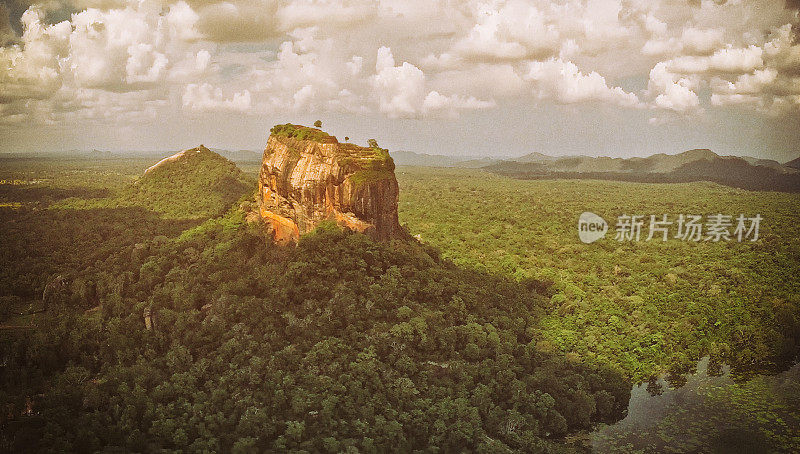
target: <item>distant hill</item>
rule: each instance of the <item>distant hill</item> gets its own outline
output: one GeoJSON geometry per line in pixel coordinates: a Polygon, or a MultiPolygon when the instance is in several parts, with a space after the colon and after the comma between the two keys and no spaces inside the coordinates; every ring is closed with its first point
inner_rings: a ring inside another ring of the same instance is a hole
{"type": "Polygon", "coordinates": [[[245,150],[233,150],[211,149],[211,150],[236,163],[261,163],[263,153],[261,151],[245,150]]]}
{"type": "Polygon", "coordinates": [[[463,162],[465,160],[456,157],[440,155],[433,155],[408,151],[390,151],[390,154],[396,165],[405,166],[445,167],[455,167],[459,162],[463,162]]]}
{"type": "Polygon", "coordinates": [[[755,190],[772,190],[800,192],[800,172],[795,168],[770,160],[745,157],[720,156],[708,149],[695,149],[674,155],[658,154],[647,157],[621,158],[578,156],[557,158],[537,153],[533,153],[511,161],[504,161],[484,167],[489,171],[508,176],[525,179],[560,178],[585,178],[648,182],[673,182],[710,181],[734,187],[755,190]]]}
{"type": "Polygon", "coordinates": [[[427,154],[408,151],[389,151],[396,165],[401,166],[443,167],[479,168],[499,162],[501,161],[496,158],[469,156],[460,157],[456,156],[436,155],[427,154]]]}
{"type": "Polygon", "coordinates": [[[783,165],[790,168],[799,169],[800,169],[800,157],[797,158],[788,162],[783,165]]]}
{"type": "Polygon", "coordinates": [[[550,162],[560,159],[557,157],[546,155],[538,152],[534,152],[514,159],[514,161],[518,162],[529,163],[543,163],[550,162]]]}
{"type": "Polygon", "coordinates": [[[779,162],[774,160],[757,158],[744,156],[740,157],[749,163],[749,164],[759,166],[767,167],[775,169],[785,173],[792,171],[784,165],[779,162]]]}
{"type": "Polygon", "coordinates": [[[169,217],[182,218],[205,218],[222,214],[243,195],[255,189],[255,182],[243,174],[239,168],[231,161],[201,145],[195,148],[183,151],[163,159],[146,170],[142,176],[127,190],[126,197],[135,204],[148,208],[169,217]]]}
{"type": "Polygon", "coordinates": [[[500,159],[487,157],[480,158],[472,158],[458,163],[453,167],[466,168],[480,168],[497,163],[501,161],[500,159]]]}

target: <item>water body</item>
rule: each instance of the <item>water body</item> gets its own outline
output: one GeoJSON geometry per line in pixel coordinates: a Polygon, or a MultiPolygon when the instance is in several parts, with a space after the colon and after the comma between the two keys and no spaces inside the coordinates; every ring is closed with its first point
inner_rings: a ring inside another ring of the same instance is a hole
{"type": "Polygon", "coordinates": [[[800,363],[779,374],[771,376],[760,375],[744,380],[733,381],[729,366],[709,374],[709,358],[704,358],[699,362],[695,373],[686,377],[686,384],[672,389],[665,379],[633,386],[627,417],[615,424],[601,426],[589,435],[592,451],[601,453],[800,453],[800,363]]]}

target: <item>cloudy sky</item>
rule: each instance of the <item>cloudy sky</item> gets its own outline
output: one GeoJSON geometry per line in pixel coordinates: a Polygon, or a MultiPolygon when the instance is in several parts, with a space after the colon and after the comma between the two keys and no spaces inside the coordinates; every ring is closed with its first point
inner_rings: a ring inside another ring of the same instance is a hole
{"type": "Polygon", "coordinates": [[[263,149],[269,128],[276,123],[322,121],[329,132],[361,143],[372,136],[389,149],[457,155],[517,155],[530,152],[624,156],[674,153],[701,146],[723,154],[750,155],[787,161],[800,155],[800,0],[515,0],[499,1],[409,0],[0,0],[0,152],[83,149],[138,150],[174,150],[202,144],[229,149],[263,149]]]}

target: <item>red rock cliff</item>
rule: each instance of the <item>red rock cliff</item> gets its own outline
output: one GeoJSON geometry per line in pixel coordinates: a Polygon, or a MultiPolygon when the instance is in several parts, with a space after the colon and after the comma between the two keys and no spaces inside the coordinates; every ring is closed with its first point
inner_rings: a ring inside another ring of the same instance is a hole
{"type": "Polygon", "coordinates": [[[272,228],[275,241],[283,244],[297,241],[299,236],[312,230],[323,220],[332,220],[351,229],[367,234],[380,241],[403,236],[398,220],[398,186],[394,173],[394,164],[386,149],[361,147],[347,143],[343,144],[320,130],[292,125],[280,125],[273,128],[263,155],[259,179],[259,202],[261,215],[272,228]]]}

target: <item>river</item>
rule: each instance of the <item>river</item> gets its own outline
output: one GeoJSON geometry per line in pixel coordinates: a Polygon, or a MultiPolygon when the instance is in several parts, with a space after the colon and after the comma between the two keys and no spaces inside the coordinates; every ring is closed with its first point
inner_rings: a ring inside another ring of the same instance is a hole
{"type": "Polygon", "coordinates": [[[612,425],[602,425],[588,436],[592,451],[599,453],[695,453],[762,453],[777,452],[800,453],[800,365],[796,364],[788,370],[773,376],[760,375],[744,380],[734,380],[727,365],[717,375],[709,374],[709,360],[706,356],[698,363],[696,372],[686,377],[686,384],[673,389],[665,379],[633,386],[626,418],[612,425]]]}

